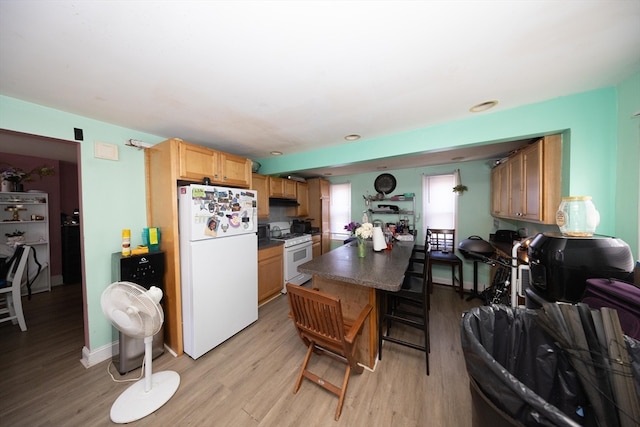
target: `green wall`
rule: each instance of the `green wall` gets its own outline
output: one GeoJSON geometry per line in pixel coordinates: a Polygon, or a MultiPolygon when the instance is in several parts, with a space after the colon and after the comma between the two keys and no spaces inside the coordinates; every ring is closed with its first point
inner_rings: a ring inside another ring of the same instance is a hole
{"type": "Polygon", "coordinates": [[[101,312],[100,299],[102,292],[111,282],[111,254],[121,250],[121,230],[126,227],[132,230],[132,245],[142,244],[140,234],[146,225],[146,192],[144,174],[144,151],[123,144],[131,138],[156,143],[166,139],[152,135],[29,103],[0,95],[0,128],[70,141],[74,141],[74,128],[83,128],[84,140],[80,142],[79,168],[81,177],[81,205],[85,278],[85,314],[88,327],[85,331],[85,345],[92,350],[112,343],[112,327],[101,312]],[[115,161],[94,158],[94,141],[118,145],[119,160],[115,161]]]}
{"type": "MultiPolygon", "coordinates": [[[[597,233],[616,235],[629,243],[637,259],[638,223],[638,162],[640,134],[637,119],[630,119],[630,111],[640,111],[640,72],[616,86],[559,98],[514,109],[476,115],[467,119],[374,139],[299,154],[258,160],[262,163],[261,173],[272,174],[333,165],[338,158],[344,163],[500,141],[550,133],[565,132],[566,153],[563,181],[564,195],[592,195],[602,217],[597,233]]],[[[84,141],[80,143],[81,198],[83,221],[84,262],[86,285],[87,346],[91,351],[112,343],[112,328],[102,314],[99,303],[101,293],[111,281],[111,253],[119,251],[121,228],[131,228],[133,246],[141,243],[140,232],[146,225],[146,209],[143,152],[123,144],[132,138],[155,144],[167,138],[132,130],[0,95],[0,128],[65,140],[73,141],[73,128],[84,129],[84,141]],[[93,145],[95,141],[118,145],[120,155],[118,162],[94,158],[93,145]]],[[[470,162],[453,165],[392,171],[398,181],[398,190],[420,194],[420,173],[448,172],[460,167],[463,181],[470,188],[460,199],[460,237],[492,231],[493,220],[489,215],[489,170],[483,162],[470,162]]],[[[378,173],[333,179],[349,179],[352,183],[354,220],[362,217],[356,212],[363,210],[362,195],[373,191],[373,181],[378,173]]],[[[523,225],[504,223],[509,227],[523,225]]]]}
{"type": "Polygon", "coordinates": [[[633,115],[640,113],[640,72],[617,85],[618,101],[618,149],[616,167],[615,207],[616,235],[621,236],[632,246],[637,260],[639,256],[637,243],[640,239],[640,234],[638,217],[639,211],[640,178],[639,174],[640,166],[640,116],[633,115]]]}
{"type": "MultiPolygon", "coordinates": [[[[598,234],[616,235],[629,243],[636,257],[638,245],[637,223],[638,183],[634,182],[635,191],[628,191],[618,180],[620,156],[618,152],[620,145],[626,162],[638,161],[637,119],[625,122],[629,141],[618,141],[619,121],[630,115],[618,115],[618,99],[623,100],[639,111],[636,83],[639,74],[617,87],[610,87],[558,98],[517,108],[478,115],[466,119],[403,133],[331,147],[311,152],[260,159],[262,173],[271,174],[322,167],[333,164],[337,158],[344,164],[376,158],[441,150],[447,148],[491,143],[553,133],[563,133],[563,195],[591,195],[600,213],[601,221],[597,229],[598,234]],[[637,206],[625,212],[618,212],[617,207],[622,204],[619,193],[629,194],[624,204],[637,206]],[[622,227],[620,222],[636,224],[629,227],[622,227]]],[[[474,218],[461,217],[461,224],[487,223],[489,190],[488,189],[489,169],[483,170],[483,164],[467,166],[463,164],[447,165],[446,170],[462,169],[465,185],[472,181],[464,176],[476,176],[483,187],[478,193],[478,199],[468,208],[474,218]]],[[[343,177],[355,183],[359,183],[357,177],[343,177]]],[[[352,193],[360,197],[360,188],[355,188],[352,193]]],[[[372,189],[374,175],[367,178],[372,189]]],[[[462,198],[475,193],[471,189],[462,198]]],[[[406,172],[392,171],[398,175],[406,172]]],[[[459,235],[466,234],[463,228],[459,235]]]]}

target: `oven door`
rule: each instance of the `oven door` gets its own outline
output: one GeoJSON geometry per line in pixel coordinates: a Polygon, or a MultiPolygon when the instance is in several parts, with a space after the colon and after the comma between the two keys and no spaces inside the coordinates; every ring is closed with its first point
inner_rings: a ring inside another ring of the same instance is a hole
{"type": "Polygon", "coordinates": [[[297,267],[302,264],[312,260],[312,242],[305,242],[305,243],[284,249],[284,274],[283,293],[286,293],[286,283],[290,283],[300,285],[311,279],[311,275],[298,272],[297,267]]]}

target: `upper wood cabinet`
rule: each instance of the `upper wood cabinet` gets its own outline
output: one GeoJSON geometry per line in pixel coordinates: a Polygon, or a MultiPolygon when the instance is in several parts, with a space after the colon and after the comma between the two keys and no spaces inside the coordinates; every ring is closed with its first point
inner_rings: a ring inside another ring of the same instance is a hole
{"type": "Polygon", "coordinates": [[[179,163],[179,170],[178,174],[181,179],[201,182],[206,177],[210,178],[212,183],[236,187],[243,187],[248,188],[251,183],[251,160],[246,158],[214,150],[182,141],[178,139],[179,163]]]}
{"type": "Polygon", "coordinates": [[[305,182],[296,182],[296,199],[299,205],[295,207],[291,207],[287,208],[287,216],[292,217],[307,217],[309,214],[309,199],[308,184],[305,182]]]}
{"type": "Polygon", "coordinates": [[[510,178],[509,174],[510,170],[506,163],[502,163],[494,168],[491,173],[491,198],[492,196],[491,205],[491,214],[498,217],[507,216],[509,212],[509,203],[511,199],[509,191],[510,191],[510,178]]]}
{"type": "Polygon", "coordinates": [[[268,176],[264,175],[256,174],[252,174],[252,189],[256,191],[258,196],[257,200],[258,206],[258,219],[268,219],[270,211],[269,208],[269,189],[268,176]]]}
{"type": "Polygon", "coordinates": [[[297,195],[296,190],[296,181],[291,180],[277,177],[269,177],[269,190],[270,188],[269,197],[279,198],[296,199],[297,195]]]}
{"type": "Polygon", "coordinates": [[[550,135],[516,152],[505,162],[494,168],[491,173],[491,212],[492,216],[546,224],[555,224],[555,214],[561,201],[561,167],[562,145],[561,135],[550,135]]]}
{"type": "Polygon", "coordinates": [[[179,163],[179,169],[178,174],[181,179],[201,181],[204,177],[208,177],[213,181],[217,172],[219,160],[218,159],[218,152],[207,148],[179,141],[178,146],[179,153],[178,157],[179,163]]]}
{"type": "Polygon", "coordinates": [[[251,168],[252,162],[250,159],[226,153],[219,152],[219,174],[215,181],[225,185],[241,187],[251,187],[251,168]]]}

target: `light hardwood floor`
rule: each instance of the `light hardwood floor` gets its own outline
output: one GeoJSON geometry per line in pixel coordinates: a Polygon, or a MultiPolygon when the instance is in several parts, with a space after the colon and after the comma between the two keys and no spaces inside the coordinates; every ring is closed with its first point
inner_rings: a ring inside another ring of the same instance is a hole
{"type": "MultiPolygon", "coordinates": [[[[153,371],[176,370],[181,376],[180,388],[169,402],[153,414],[132,424],[138,426],[231,426],[235,427],[300,426],[413,426],[471,426],[471,404],[468,380],[459,338],[460,317],[463,311],[479,304],[478,300],[467,302],[449,288],[436,286],[433,294],[431,316],[431,376],[425,376],[424,353],[389,343],[384,344],[383,357],[374,371],[352,376],[340,421],[333,419],[338,398],[305,379],[297,395],[292,393],[296,375],[305,353],[305,348],[297,336],[289,318],[286,296],[282,296],[260,308],[257,322],[196,361],[186,356],[176,358],[166,353],[153,361],[153,371]]],[[[109,416],[110,406],[128,385],[113,382],[107,372],[108,361],[86,370],[80,362],[83,341],[81,292],[78,284],[54,287],[53,292],[34,295],[31,301],[24,301],[28,331],[23,333],[8,321],[0,325],[0,426],[112,426],[109,416]]],[[[327,358],[313,356],[311,367],[339,382],[343,367],[327,358]]],[[[139,376],[139,368],[125,377],[139,376]]],[[[116,378],[120,377],[112,366],[116,378]]]]}

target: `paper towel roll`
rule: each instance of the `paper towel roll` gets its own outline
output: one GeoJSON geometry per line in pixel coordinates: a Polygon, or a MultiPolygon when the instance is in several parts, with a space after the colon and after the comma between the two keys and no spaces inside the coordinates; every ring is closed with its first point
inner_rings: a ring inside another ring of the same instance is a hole
{"type": "Polygon", "coordinates": [[[386,243],[385,239],[384,234],[381,227],[374,227],[373,229],[373,233],[372,237],[373,241],[373,247],[374,251],[378,251],[385,250],[387,246],[386,243]]]}

